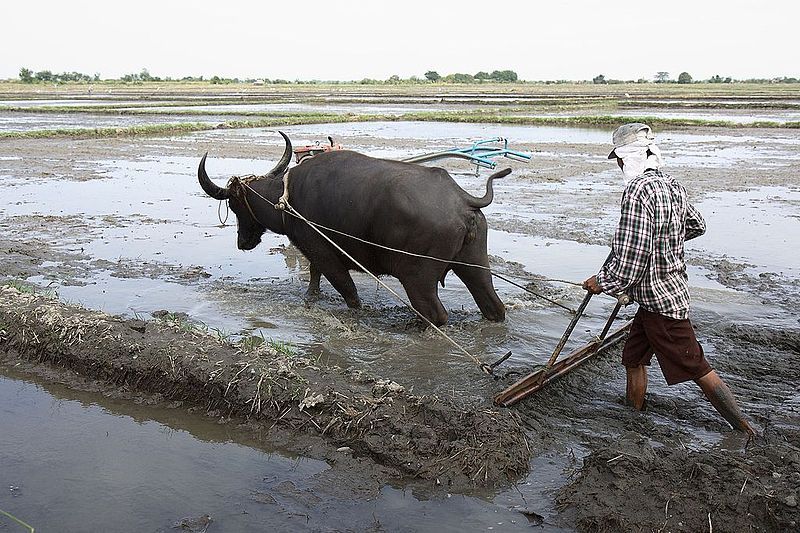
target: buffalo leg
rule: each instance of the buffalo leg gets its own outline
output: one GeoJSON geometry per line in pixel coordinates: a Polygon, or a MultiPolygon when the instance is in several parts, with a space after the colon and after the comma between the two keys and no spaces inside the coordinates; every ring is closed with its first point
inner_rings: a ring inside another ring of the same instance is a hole
{"type": "MultiPolygon", "coordinates": [[[[356,287],[348,270],[339,258],[331,254],[320,260],[312,260],[312,264],[320,265],[319,271],[331,284],[334,288],[344,299],[349,308],[360,308],[361,304],[356,287]]],[[[313,274],[314,270],[312,270],[312,282],[313,280],[313,274]]]]}
{"type": "Polygon", "coordinates": [[[304,299],[306,307],[310,307],[314,302],[318,300],[320,293],[320,289],[321,273],[314,263],[310,263],[310,275],[308,287],[304,296],[304,299]]]}
{"type": "Polygon", "coordinates": [[[487,319],[493,321],[503,321],[505,317],[505,309],[504,305],[497,295],[492,283],[490,271],[485,270],[472,267],[454,265],[452,268],[453,272],[462,280],[472,295],[482,314],[487,319]]]}
{"type": "Polygon", "coordinates": [[[448,314],[438,297],[436,283],[436,277],[431,277],[433,283],[421,282],[416,278],[400,280],[412,305],[416,310],[436,326],[440,326],[446,323],[448,318],[448,314]]]}
{"type": "Polygon", "coordinates": [[[314,263],[310,263],[310,275],[309,284],[306,293],[306,299],[309,300],[314,299],[319,295],[320,291],[321,272],[314,263]]]}

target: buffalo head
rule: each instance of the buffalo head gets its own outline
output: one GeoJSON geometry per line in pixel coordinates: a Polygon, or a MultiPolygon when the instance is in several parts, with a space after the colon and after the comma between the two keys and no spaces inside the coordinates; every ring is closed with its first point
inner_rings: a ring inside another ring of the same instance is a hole
{"type": "MultiPolygon", "coordinates": [[[[292,148],[290,140],[283,132],[279,132],[284,139],[286,144],[285,151],[276,166],[265,175],[252,179],[231,178],[226,187],[221,187],[212,182],[205,171],[205,163],[208,153],[202,157],[198,169],[198,179],[203,191],[211,197],[218,200],[227,200],[230,209],[237,217],[237,247],[242,250],[250,250],[256,247],[261,241],[261,237],[266,230],[276,228],[268,228],[269,222],[274,216],[274,209],[253,192],[257,186],[262,197],[266,194],[266,188],[258,183],[281,182],[275,178],[280,178],[288,166],[291,158],[292,148]]],[[[277,197],[270,200],[274,202],[277,197]]]]}

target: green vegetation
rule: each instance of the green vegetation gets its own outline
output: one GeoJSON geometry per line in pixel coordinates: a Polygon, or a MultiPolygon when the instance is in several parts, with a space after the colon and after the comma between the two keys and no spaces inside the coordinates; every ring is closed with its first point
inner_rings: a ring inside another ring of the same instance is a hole
{"type": "Polygon", "coordinates": [[[263,334],[259,331],[259,335],[252,335],[242,338],[238,343],[239,347],[246,352],[252,352],[257,350],[262,346],[266,345],[270,349],[280,355],[288,357],[293,357],[297,355],[294,347],[290,343],[273,339],[266,339],[263,334]]]}
{"type": "MultiPolygon", "coordinates": [[[[206,78],[202,76],[188,76],[178,79],[154,76],[144,67],[140,72],[125,74],[118,79],[102,78],[98,72],[92,75],[76,72],[53,73],[49,70],[35,72],[23,66],[19,72],[19,80],[25,84],[46,83],[60,84],[74,82],[98,84],[115,83],[124,83],[130,85],[140,85],[150,83],[169,84],[208,83],[214,85],[230,85],[234,84],[263,85],[393,85],[402,84],[415,85],[438,84],[533,83],[558,84],[570,84],[591,83],[598,84],[649,83],[648,79],[641,77],[637,80],[620,80],[607,78],[603,73],[590,80],[556,80],[529,82],[520,79],[515,71],[507,70],[480,71],[474,74],[464,73],[452,73],[443,75],[434,70],[426,71],[422,77],[413,75],[405,79],[395,74],[384,80],[364,78],[359,81],[311,80],[299,80],[271,79],[267,76],[260,78],[232,78],[216,75],[206,78]]],[[[800,83],[800,79],[786,76],[767,79],[751,79],[737,80],[717,74],[705,81],[709,83],[800,83]]],[[[692,77],[686,72],[681,73],[677,80],[671,80],[668,71],[659,71],[651,78],[657,83],[672,83],[685,84],[694,82],[692,77]]]]}
{"type": "Polygon", "coordinates": [[[180,313],[163,312],[161,313],[154,313],[153,316],[157,319],[180,331],[189,333],[194,332],[208,332],[208,326],[199,322],[190,321],[188,317],[184,314],[180,313]]]}
{"type": "Polygon", "coordinates": [[[55,83],[80,82],[99,81],[99,73],[92,76],[76,72],[55,74],[48,70],[41,71],[34,73],[29,69],[23,67],[20,69],[19,78],[23,83],[55,83]]]}
{"type": "Polygon", "coordinates": [[[175,123],[140,125],[125,127],[58,129],[25,131],[17,132],[0,132],[0,139],[69,138],[93,138],[179,134],[218,129],[261,128],[303,124],[336,123],[357,121],[386,120],[393,118],[379,115],[339,115],[315,114],[305,115],[299,114],[260,120],[229,121],[221,124],[203,123],[175,123]]]}
{"type": "MultiPolygon", "coordinates": [[[[699,109],[755,109],[779,111],[800,109],[800,84],[780,83],[690,83],[684,72],[683,83],[623,83],[597,76],[593,83],[516,83],[512,86],[495,81],[479,86],[467,82],[459,84],[427,81],[417,84],[406,84],[396,78],[394,84],[372,87],[358,83],[326,85],[305,84],[252,86],[241,84],[229,87],[212,81],[186,82],[143,81],[135,86],[118,82],[104,82],[97,92],[105,103],[101,105],[0,107],[2,113],[114,115],[193,117],[190,121],[115,127],[66,128],[0,132],[0,139],[71,138],[95,138],[158,135],[176,135],[214,129],[265,128],[304,124],[381,121],[437,121],[531,125],[611,126],[637,119],[656,125],[674,127],[779,128],[798,128],[798,122],[767,121],[755,123],[730,122],[722,114],[718,120],[705,120],[688,117],[664,118],[646,116],[652,108],[699,109]],[[447,104],[458,111],[424,111],[395,115],[330,112],[328,106],[332,104],[395,104],[421,106],[447,104]],[[319,111],[300,112],[241,108],[242,104],[288,104],[319,106],[319,111]],[[642,109],[640,117],[624,116],[617,109],[642,109]],[[196,106],[222,106],[218,109],[200,109],[196,106]],[[223,105],[238,104],[228,111],[223,105]],[[203,118],[214,116],[213,122],[203,118]]],[[[87,95],[85,86],[75,83],[32,89],[30,85],[16,81],[0,83],[0,100],[78,98],[87,95]]],[[[474,77],[487,80],[496,73],[478,72],[474,77]]],[[[436,79],[439,73],[428,71],[425,78],[436,79]]],[[[84,122],[91,126],[91,117],[84,122]]]]}
{"type": "Polygon", "coordinates": [[[669,81],[669,73],[665,71],[660,71],[656,73],[655,78],[655,82],[658,83],[665,83],[669,81]]]}
{"type": "Polygon", "coordinates": [[[9,286],[14,288],[21,293],[32,294],[36,294],[51,298],[58,298],[58,293],[54,289],[47,287],[42,287],[25,281],[13,279],[7,279],[3,280],[0,280],[0,286],[9,286]]]}
{"type": "Polygon", "coordinates": [[[9,286],[14,288],[20,292],[28,294],[33,294],[37,293],[36,286],[19,280],[13,280],[3,280],[3,285],[9,286]]]}
{"type": "Polygon", "coordinates": [[[740,123],[722,120],[713,120],[678,118],[668,118],[645,116],[628,116],[600,115],[536,117],[497,115],[484,113],[458,112],[434,112],[426,113],[405,114],[397,119],[402,120],[484,123],[493,123],[527,125],[606,126],[615,126],[630,122],[644,122],[651,125],[681,127],[687,126],[739,128],[755,127],[760,128],[800,128],[800,122],[768,122],[740,123]]]}
{"type": "Polygon", "coordinates": [[[92,128],[58,129],[23,131],[19,132],[7,131],[0,132],[0,139],[28,139],[61,137],[66,138],[93,138],[149,135],[183,133],[213,129],[214,125],[199,123],[173,123],[171,124],[143,125],[114,128],[92,128]]]}
{"type": "MultiPolygon", "coordinates": [[[[426,72],[424,79],[414,76],[407,79],[402,79],[396,75],[391,76],[386,80],[380,80],[365,78],[359,83],[371,85],[385,83],[394,84],[401,83],[424,83],[435,82],[458,83],[495,82],[506,83],[519,81],[517,73],[511,70],[495,70],[490,73],[479,72],[474,75],[462,73],[449,74],[443,77],[434,71],[426,72]]],[[[55,74],[48,70],[34,73],[29,68],[21,67],[18,79],[24,83],[36,83],[91,82],[101,82],[99,73],[92,76],[75,72],[55,74]]],[[[188,82],[205,81],[203,76],[197,77],[185,77],[180,80],[174,80],[169,77],[163,78],[151,75],[146,68],[137,73],[125,74],[117,80],[106,79],[101,81],[119,81],[132,84],[138,84],[150,82],[173,82],[177,81],[188,82]]],[[[228,78],[215,75],[208,79],[209,83],[217,85],[222,84],[254,83],[261,84],[288,84],[293,82],[287,80],[263,78],[251,78],[243,80],[236,78],[228,78]]],[[[297,80],[293,83],[320,83],[317,81],[305,81],[297,80]]]]}
{"type": "Polygon", "coordinates": [[[633,121],[641,121],[655,126],[749,128],[800,128],[800,122],[775,122],[767,121],[744,123],[721,120],[714,120],[641,116],[590,115],[574,116],[514,116],[483,111],[467,111],[463,112],[431,112],[409,113],[398,116],[363,114],[330,115],[322,114],[300,114],[257,120],[228,121],[220,124],[204,123],[174,123],[108,128],[85,128],[0,132],[0,139],[75,138],[93,138],[179,134],[218,129],[266,128],[292,125],[330,123],[384,121],[412,121],[509,124],[526,125],[607,126],[614,126],[633,121]]]}
{"type": "Polygon", "coordinates": [[[296,351],[292,344],[287,342],[271,339],[268,341],[268,345],[279,354],[289,357],[297,356],[296,351]]]}

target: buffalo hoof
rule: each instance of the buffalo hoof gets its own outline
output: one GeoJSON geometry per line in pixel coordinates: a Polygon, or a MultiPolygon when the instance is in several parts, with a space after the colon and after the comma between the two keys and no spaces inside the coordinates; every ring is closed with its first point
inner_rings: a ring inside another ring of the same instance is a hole
{"type": "Polygon", "coordinates": [[[352,309],[360,309],[361,307],[361,303],[360,298],[356,297],[352,298],[345,298],[345,301],[348,307],[352,309]]]}
{"type": "Polygon", "coordinates": [[[303,299],[306,307],[309,308],[320,299],[321,291],[317,288],[316,290],[308,289],[304,294],[303,299]]]}

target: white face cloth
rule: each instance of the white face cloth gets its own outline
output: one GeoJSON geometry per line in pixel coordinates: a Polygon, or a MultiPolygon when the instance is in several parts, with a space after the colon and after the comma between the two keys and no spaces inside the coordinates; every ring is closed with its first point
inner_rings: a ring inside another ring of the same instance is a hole
{"type": "Polygon", "coordinates": [[[617,156],[623,160],[623,166],[622,170],[626,181],[642,174],[646,169],[651,168],[658,169],[663,163],[660,150],[655,144],[653,140],[641,135],[635,142],[613,149],[617,156]]]}

